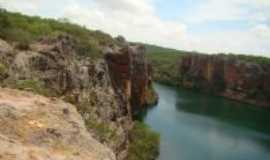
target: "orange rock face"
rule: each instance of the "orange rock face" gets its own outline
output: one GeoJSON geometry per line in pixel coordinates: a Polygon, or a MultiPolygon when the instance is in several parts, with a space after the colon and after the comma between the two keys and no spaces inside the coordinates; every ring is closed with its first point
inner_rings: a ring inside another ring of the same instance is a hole
{"type": "MultiPolygon", "coordinates": [[[[148,99],[151,87],[152,83],[151,78],[151,66],[147,62],[145,56],[145,49],[141,46],[135,45],[133,46],[127,46],[119,49],[110,49],[106,54],[105,58],[107,62],[109,68],[111,80],[115,90],[116,90],[116,93],[125,93],[126,96],[121,98],[126,104],[130,104],[133,111],[137,110],[142,106],[149,105],[148,99]]],[[[154,96],[158,97],[155,94],[154,96]]]]}
{"type": "Polygon", "coordinates": [[[179,66],[183,86],[187,87],[215,93],[233,99],[250,103],[255,104],[259,106],[263,106],[270,107],[270,64],[259,64],[255,62],[248,62],[236,57],[229,56],[223,55],[206,55],[194,54],[183,57],[179,66]]]}

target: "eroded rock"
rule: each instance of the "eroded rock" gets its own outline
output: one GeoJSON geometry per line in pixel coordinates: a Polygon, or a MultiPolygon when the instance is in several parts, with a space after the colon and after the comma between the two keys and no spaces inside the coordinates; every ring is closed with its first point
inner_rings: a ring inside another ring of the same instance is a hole
{"type": "Polygon", "coordinates": [[[261,64],[254,62],[248,62],[232,56],[220,55],[209,55],[194,54],[183,57],[179,66],[180,72],[182,79],[182,83],[185,87],[192,88],[213,92],[224,96],[229,98],[262,106],[270,107],[270,65],[266,64],[261,64]]]}
{"type": "Polygon", "coordinates": [[[133,45],[127,46],[121,48],[117,48],[111,49],[106,50],[106,60],[108,64],[112,83],[116,91],[120,93],[125,93],[126,96],[123,97],[123,101],[127,104],[131,104],[131,109],[134,113],[142,107],[148,105],[152,105],[149,103],[154,103],[157,101],[157,97],[156,93],[152,90],[152,86],[151,67],[146,60],[145,55],[145,48],[140,45],[133,45]],[[152,101],[148,100],[152,97],[152,101]]]}

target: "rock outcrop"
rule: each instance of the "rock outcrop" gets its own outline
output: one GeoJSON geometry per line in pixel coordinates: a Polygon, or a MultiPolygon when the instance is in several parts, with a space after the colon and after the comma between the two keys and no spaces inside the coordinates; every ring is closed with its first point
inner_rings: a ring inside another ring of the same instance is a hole
{"type": "Polygon", "coordinates": [[[54,98],[47,98],[27,92],[9,89],[0,88],[0,159],[7,160],[35,160],[39,159],[46,160],[86,160],[84,159],[93,160],[116,160],[115,156],[111,150],[94,139],[87,130],[83,120],[78,112],[77,113],[76,107],[70,104],[54,98]]]}
{"type": "Polygon", "coordinates": [[[186,87],[191,88],[212,92],[229,98],[253,104],[260,106],[270,107],[270,64],[261,64],[254,62],[249,62],[241,59],[234,56],[220,55],[209,55],[193,54],[182,57],[179,67],[180,73],[182,81],[182,85],[186,87]]]}
{"type": "Polygon", "coordinates": [[[156,101],[156,95],[151,86],[150,68],[144,57],[144,48],[137,46],[132,46],[124,41],[119,45],[114,44],[109,47],[103,47],[106,54],[105,58],[96,59],[94,60],[87,57],[78,56],[74,47],[74,41],[70,36],[64,35],[53,38],[44,38],[32,44],[24,50],[17,49],[4,41],[0,40],[0,83],[2,87],[16,88],[23,89],[51,97],[58,97],[75,105],[84,120],[87,129],[98,141],[112,149],[116,156],[120,160],[125,159],[129,142],[129,130],[133,127],[132,115],[133,109],[156,101]]]}
{"type": "Polygon", "coordinates": [[[130,112],[135,112],[139,110],[143,106],[150,105],[156,103],[157,99],[157,95],[154,91],[152,87],[151,70],[151,66],[147,62],[145,56],[145,48],[140,45],[131,45],[118,48],[110,48],[106,50],[106,60],[108,64],[109,68],[110,75],[115,91],[121,93],[125,93],[125,96],[120,98],[128,104],[126,105],[131,104],[130,112]]]}

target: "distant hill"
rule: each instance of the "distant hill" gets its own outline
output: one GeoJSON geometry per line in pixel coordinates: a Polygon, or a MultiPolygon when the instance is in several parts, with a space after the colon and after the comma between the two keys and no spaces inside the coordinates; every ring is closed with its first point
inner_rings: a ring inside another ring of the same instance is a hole
{"type": "MultiPolygon", "coordinates": [[[[181,77],[178,72],[179,68],[178,64],[181,61],[182,57],[191,54],[197,54],[204,55],[203,53],[186,51],[173,49],[164,47],[157,46],[157,45],[146,44],[140,43],[145,46],[146,50],[146,56],[147,58],[151,63],[153,67],[154,73],[154,77],[155,81],[157,81],[168,84],[173,85],[177,85],[176,82],[178,82],[181,77]]],[[[225,57],[223,58],[228,58],[241,61],[255,63],[263,65],[267,65],[270,64],[270,58],[260,56],[256,56],[240,54],[225,54],[221,53],[218,55],[222,55],[225,57]]]]}
{"type": "Polygon", "coordinates": [[[155,80],[161,82],[170,84],[174,84],[171,82],[175,81],[176,82],[178,78],[177,71],[177,64],[181,57],[190,53],[190,52],[173,49],[149,44],[146,44],[140,43],[145,46],[146,50],[146,56],[148,60],[149,60],[153,67],[155,80]]]}
{"type": "Polygon", "coordinates": [[[163,47],[155,45],[149,44],[142,44],[145,46],[148,53],[178,53],[180,54],[187,53],[187,52],[174,49],[163,47]]]}

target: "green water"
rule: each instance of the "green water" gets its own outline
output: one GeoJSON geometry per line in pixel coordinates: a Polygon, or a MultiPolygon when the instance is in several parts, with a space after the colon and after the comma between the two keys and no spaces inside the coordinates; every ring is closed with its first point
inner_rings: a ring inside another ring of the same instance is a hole
{"type": "Polygon", "coordinates": [[[182,89],[178,89],[158,84],[155,84],[155,88],[159,94],[160,97],[158,105],[150,109],[142,115],[144,122],[151,126],[156,131],[160,134],[161,138],[160,153],[158,160],[270,160],[270,111],[262,109],[249,105],[228,100],[221,97],[217,97],[182,89]]]}

